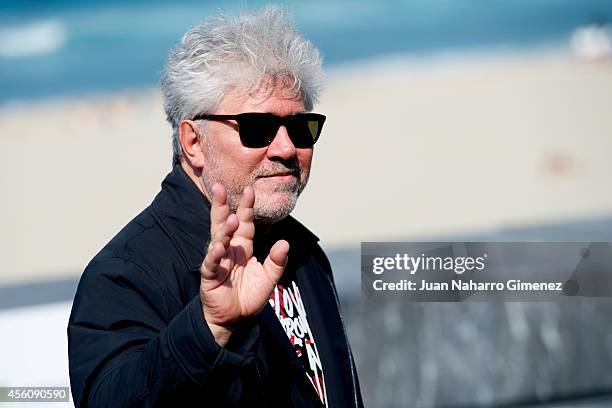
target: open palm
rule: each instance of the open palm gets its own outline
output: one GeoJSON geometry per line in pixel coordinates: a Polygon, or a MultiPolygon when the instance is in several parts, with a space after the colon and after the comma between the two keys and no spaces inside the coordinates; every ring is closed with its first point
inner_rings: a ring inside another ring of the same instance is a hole
{"type": "Polygon", "coordinates": [[[234,325],[241,320],[258,314],[263,308],[283,272],[287,259],[289,245],[285,240],[276,241],[262,265],[253,255],[253,241],[255,233],[255,226],[253,220],[253,208],[255,197],[252,187],[246,187],[241,198],[236,214],[232,214],[228,205],[226,190],[219,184],[215,184],[212,189],[211,226],[211,240],[203,263],[200,269],[201,277],[200,294],[205,318],[217,341],[226,342],[234,325]]]}

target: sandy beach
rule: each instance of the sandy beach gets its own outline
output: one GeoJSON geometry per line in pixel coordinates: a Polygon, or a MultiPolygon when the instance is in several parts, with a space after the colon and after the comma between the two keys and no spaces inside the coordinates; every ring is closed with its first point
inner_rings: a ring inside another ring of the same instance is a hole
{"type": "MultiPolygon", "coordinates": [[[[527,55],[478,61],[451,66],[443,64],[410,69],[371,64],[331,72],[329,86],[316,110],[329,116],[324,132],[315,149],[312,176],[294,214],[317,234],[325,247],[354,246],[365,240],[405,240],[514,226],[585,218],[612,214],[612,189],[607,187],[612,169],[612,63],[586,63],[561,55],[527,55]]],[[[116,94],[5,105],[0,110],[0,149],[2,201],[0,254],[3,260],[0,285],[79,275],[90,258],[128,221],[151,202],[171,164],[170,127],[164,120],[160,94],[155,90],[137,90],[116,94]]]]}

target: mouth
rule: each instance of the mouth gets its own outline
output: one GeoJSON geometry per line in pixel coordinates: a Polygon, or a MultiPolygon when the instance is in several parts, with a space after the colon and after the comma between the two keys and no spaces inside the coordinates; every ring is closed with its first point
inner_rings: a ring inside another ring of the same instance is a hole
{"type": "Polygon", "coordinates": [[[260,176],[260,178],[272,181],[283,182],[287,182],[295,180],[298,176],[297,173],[288,171],[286,172],[280,172],[272,174],[260,176]]]}

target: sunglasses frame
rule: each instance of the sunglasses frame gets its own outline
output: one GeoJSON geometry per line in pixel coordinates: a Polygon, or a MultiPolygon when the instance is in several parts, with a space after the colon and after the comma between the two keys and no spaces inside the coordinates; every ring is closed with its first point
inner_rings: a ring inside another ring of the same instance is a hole
{"type": "Polygon", "coordinates": [[[245,147],[254,148],[266,147],[270,145],[276,136],[280,126],[285,126],[292,142],[297,148],[311,148],[318,140],[327,116],[321,114],[309,112],[302,112],[283,117],[266,112],[247,112],[233,115],[217,114],[198,114],[191,120],[205,120],[220,121],[235,120],[237,124],[241,142],[245,147]],[[252,134],[248,134],[240,132],[242,122],[255,118],[268,118],[275,121],[274,126],[276,128],[273,134],[263,135],[259,141],[253,138],[252,134]],[[305,138],[301,135],[292,134],[291,127],[291,123],[303,118],[304,121],[312,120],[316,120],[318,124],[317,134],[312,138],[305,138]]]}

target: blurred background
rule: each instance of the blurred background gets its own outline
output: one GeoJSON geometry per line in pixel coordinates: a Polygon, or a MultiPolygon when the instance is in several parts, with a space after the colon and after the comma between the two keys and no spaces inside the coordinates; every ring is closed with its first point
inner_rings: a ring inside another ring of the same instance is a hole
{"type": "MultiPolygon", "coordinates": [[[[612,2],[605,0],[387,0],[381,1],[317,0],[285,2],[302,32],[322,50],[328,75],[328,86],[315,110],[329,117],[316,149],[311,178],[294,214],[320,237],[333,263],[366,404],[371,407],[603,407],[612,405],[612,304],[609,299],[585,299],[567,303],[407,303],[366,301],[360,290],[360,241],[428,240],[523,241],[612,241],[612,25],[612,2]]],[[[78,278],[87,263],[118,230],[150,203],[171,167],[171,129],[164,119],[158,81],[167,52],[189,27],[220,9],[258,8],[268,1],[6,1],[0,1],[0,187],[3,191],[0,216],[0,386],[68,386],[66,324],[78,278]]]]}

